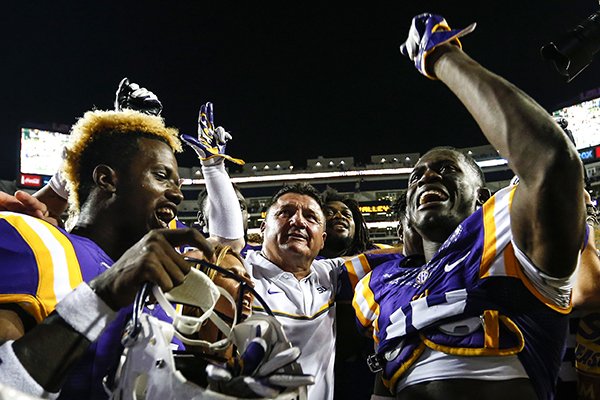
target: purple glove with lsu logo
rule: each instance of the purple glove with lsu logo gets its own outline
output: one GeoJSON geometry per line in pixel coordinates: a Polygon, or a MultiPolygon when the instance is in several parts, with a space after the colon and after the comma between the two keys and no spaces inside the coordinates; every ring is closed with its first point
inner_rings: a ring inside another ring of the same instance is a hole
{"type": "Polygon", "coordinates": [[[426,58],[436,47],[446,43],[451,43],[461,47],[462,46],[458,38],[466,35],[474,31],[477,23],[473,23],[463,29],[451,29],[444,18],[442,16],[428,13],[423,13],[413,18],[410,30],[406,41],[400,46],[400,50],[403,55],[407,56],[414,62],[417,69],[424,75],[431,79],[437,79],[434,74],[426,70],[426,58]]]}
{"type": "Polygon", "coordinates": [[[231,157],[225,154],[226,142],[233,138],[223,127],[214,127],[213,112],[213,104],[209,102],[201,106],[198,121],[198,138],[183,133],[180,138],[197,153],[203,165],[212,165],[223,161],[223,159],[227,159],[237,164],[242,165],[246,164],[243,160],[231,157]]]}

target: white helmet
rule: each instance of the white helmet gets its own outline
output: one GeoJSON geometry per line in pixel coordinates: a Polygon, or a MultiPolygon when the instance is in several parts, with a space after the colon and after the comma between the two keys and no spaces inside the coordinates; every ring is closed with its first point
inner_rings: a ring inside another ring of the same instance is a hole
{"type": "MultiPolygon", "coordinates": [[[[150,287],[145,286],[136,297],[133,316],[124,336],[123,343],[125,347],[115,378],[113,388],[109,389],[110,398],[117,400],[207,399],[270,398],[281,400],[306,399],[306,385],[314,383],[313,376],[303,374],[300,365],[296,362],[301,350],[292,346],[275,317],[267,315],[252,315],[245,321],[238,324],[240,312],[236,313],[231,327],[213,311],[220,296],[224,296],[237,311],[236,302],[230,294],[218,286],[203,272],[192,268],[183,284],[166,293],[156,286],[151,290],[159,304],[172,319],[171,323],[160,320],[144,311],[144,302],[150,287]],[[185,357],[195,357],[206,364],[205,382],[198,382],[179,368],[176,361],[181,354],[173,352],[171,341],[175,336],[185,344],[215,350],[222,350],[233,344],[235,354],[226,364],[220,365],[211,364],[199,354],[186,352],[185,357]],[[190,339],[190,335],[196,334],[207,319],[211,319],[225,336],[222,340],[211,342],[201,339],[190,339]],[[183,315],[177,312],[171,303],[188,305],[201,308],[205,313],[198,317],[183,315]]],[[[197,259],[191,259],[204,267],[214,269],[241,282],[238,276],[225,269],[197,259]]],[[[250,290],[258,301],[264,304],[262,299],[249,285],[242,285],[242,290],[250,290]]]]}

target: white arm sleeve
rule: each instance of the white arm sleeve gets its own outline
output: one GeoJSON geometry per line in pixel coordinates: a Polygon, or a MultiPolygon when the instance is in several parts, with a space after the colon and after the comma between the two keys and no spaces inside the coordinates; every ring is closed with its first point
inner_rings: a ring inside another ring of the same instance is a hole
{"type": "Polygon", "coordinates": [[[51,177],[47,185],[58,195],[64,199],[68,200],[67,184],[65,180],[62,176],[60,169],[51,177]]]}
{"type": "MultiPolygon", "coordinates": [[[[15,354],[12,347],[13,340],[0,344],[0,383],[7,386],[2,390],[7,392],[12,389],[29,395],[44,399],[56,399],[60,393],[53,393],[45,391],[43,387],[37,383],[23,366],[15,354]]],[[[30,399],[30,396],[23,396],[24,399],[30,399]]],[[[10,397],[18,399],[20,397],[10,397]]]]}
{"type": "Polygon", "coordinates": [[[237,196],[226,171],[223,163],[219,163],[208,166],[202,165],[202,172],[206,182],[206,187],[208,196],[209,218],[209,226],[210,236],[217,236],[226,239],[233,240],[243,238],[244,234],[242,216],[237,196]]]}

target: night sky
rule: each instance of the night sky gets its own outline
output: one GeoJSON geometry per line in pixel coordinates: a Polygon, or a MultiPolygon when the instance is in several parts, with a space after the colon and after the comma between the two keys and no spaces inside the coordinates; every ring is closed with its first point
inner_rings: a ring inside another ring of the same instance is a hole
{"type": "MultiPolygon", "coordinates": [[[[550,110],[588,90],[600,87],[600,59],[568,85],[538,53],[541,46],[557,38],[600,7],[596,1],[539,0],[519,1],[396,1],[349,5],[344,2],[289,1],[269,2],[190,1],[86,2],[82,1],[2,1],[0,17],[2,86],[0,132],[3,143],[0,156],[0,179],[14,179],[17,172],[19,126],[28,122],[69,124],[90,108],[111,109],[117,84],[125,76],[155,92],[163,103],[166,123],[188,133],[195,133],[198,106],[207,101],[215,103],[215,122],[229,130],[234,138],[228,152],[247,161],[290,160],[300,168],[308,158],[354,156],[358,162],[367,162],[372,154],[422,152],[435,145],[473,146],[485,144],[485,139],[463,107],[441,83],[424,79],[398,51],[414,15],[428,10],[444,15],[452,27],[463,27],[476,20],[477,30],[462,40],[466,51],[482,64],[516,84],[550,110]]],[[[178,157],[183,167],[197,164],[190,151],[178,157]]]]}

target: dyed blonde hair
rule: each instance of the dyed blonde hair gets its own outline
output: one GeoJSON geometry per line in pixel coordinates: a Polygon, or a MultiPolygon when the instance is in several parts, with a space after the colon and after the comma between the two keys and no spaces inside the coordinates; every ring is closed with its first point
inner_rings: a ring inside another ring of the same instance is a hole
{"type": "MultiPolygon", "coordinates": [[[[67,183],[69,193],[70,215],[78,213],[81,205],[79,195],[82,179],[82,165],[84,154],[98,138],[127,134],[142,137],[156,138],[168,144],[174,152],[181,152],[182,148],[178,135],[178,129],[166,127],[163,119],[158,116],[149,115],[132,110],[126,109],[121,111],[109,111],[95,110],[86,112],[83,117],[78,120],[71,130],[69,143],[66,148],[65,159],[62,168],[62,174],[67,183]]],[[[120,151],[116,147],[115,152],[120,151]]]]}

